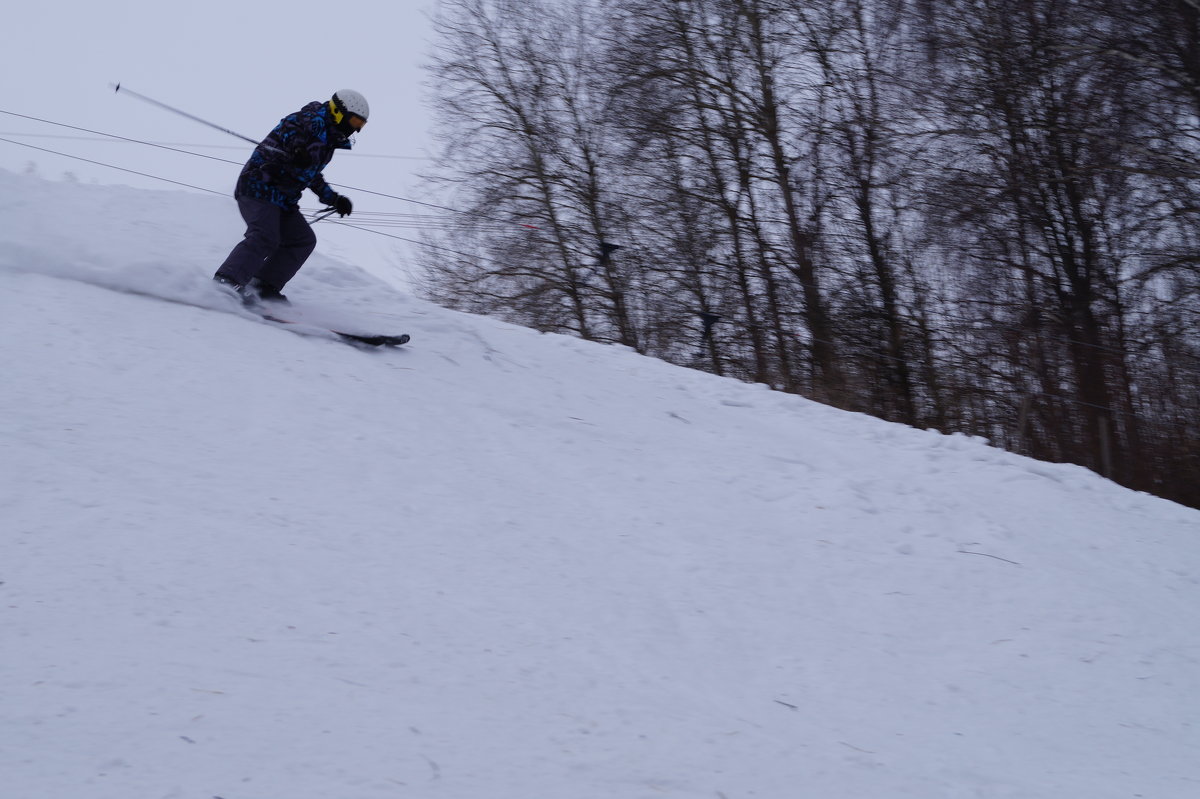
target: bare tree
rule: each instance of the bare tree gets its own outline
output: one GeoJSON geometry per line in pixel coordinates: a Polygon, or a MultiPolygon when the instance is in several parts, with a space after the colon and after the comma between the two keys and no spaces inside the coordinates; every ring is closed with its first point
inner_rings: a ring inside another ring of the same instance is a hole
{"type": "Polygon", "coordinates": [[[487,254],[484,261],[454,262],[442,256],[431,263],[431,291],[445,302],[471,304],[482,291],[498,311],[539,327],[637,346],[637,335],[630,311],[627,277],[602,246],[619,223],[606,196],[606,111],[603,84],[594,79],[595,56],[589,4],[501,0],[447,0],[435,26],[442,41],[431,69],[440,87],[440,109],[448,135],[440,167],[441,180],[454,186],[471,216],[481,221],[472,230],[455,232],[475,239],[487,254]]]}
{"type": "Polygon", "coordinates": [[[985,0],[444,0],[433,74],[439,86],[446,151],[437,176],[448,204],[460,207],[450,235],[430,236],[425,291],[440,302],[537,327],[635,347],[640,351],[911,424],[975,433],[1036,457],[1081,463],[1134,486],[1200,505],[1200,167],[1200,2],[1194,0],[985,0]]]}

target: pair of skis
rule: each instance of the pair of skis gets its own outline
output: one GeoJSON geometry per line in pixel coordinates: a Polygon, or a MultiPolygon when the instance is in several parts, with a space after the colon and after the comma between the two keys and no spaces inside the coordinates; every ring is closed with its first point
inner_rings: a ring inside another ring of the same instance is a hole
{"type": "Polygon", "coordinates": [[[304,322],[299,322],[281,317],[265,309],[259,304],[245,306],[266,321],[285,326],[292,326],[299,332],[300,326],[322,330],[334,335],[349,343],[373,348],[380,347],[396,347],[404,345],[410,341],[410,336],[406,334],[394,335],[353,333],[304,322]]]}
{"type": "MultiPolygon", "coordinates": [[[[220,290],[220,293],[236,303],[239,310],[247,311],[266,323],[288,329],[297,334],[339,340],[363,348],[399,347],[411,341],[408,334],[395,335],[356,333],[298,320],[290,319],[273,311],[256,298],[250,301],[244,296],[231,291],[220,290]]],[[[130,287],[109,287],[121,292],[212,311],[221,311],[219,307],[207,303],[159,294],[130,287]]]]}
{"type": "Polygon", "coordinates": [[[396,347],[406,344],[411,339],[408,334],[393,335],[353,333],[305,321],[290,319],[280,315],[266,304],[270,301],[265,301],[251,291],[243,291],[217,279],[214,284],[220,293],[239,303],[241,307],[267,322],[284,327],[302,335],[309,335],[334,337],[345,342],[364,347],[396,347]]]}

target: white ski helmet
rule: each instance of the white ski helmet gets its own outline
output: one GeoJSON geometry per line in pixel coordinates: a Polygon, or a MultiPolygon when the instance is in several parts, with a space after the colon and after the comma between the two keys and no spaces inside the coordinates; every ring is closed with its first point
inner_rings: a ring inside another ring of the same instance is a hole
{"type": "Polygon", "coordinates": [[[347,134],[355,132],[367,121],[369,114],[369,106],[364,96],[357,91],[346,89],[336,91],[328,104],[334,120],[335,126],[347,134]],[[363,123],[356,126],[352,126],[348,117],[353,116],[361,119],[363,123]]]}

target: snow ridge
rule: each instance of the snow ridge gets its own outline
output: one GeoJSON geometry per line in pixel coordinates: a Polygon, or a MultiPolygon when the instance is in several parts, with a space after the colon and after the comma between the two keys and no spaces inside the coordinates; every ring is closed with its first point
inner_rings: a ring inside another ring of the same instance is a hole
{"type": "Polygon", "coordinates": [[[135,797],[521,799],[873,797],[1188,798],[1200,795],[1200,656],[1194,615],[1200,604],[1200,512],[1118,487],[1081,468],[1033,462],[970,439],[907,428],[604,347],[439,309],[387,285],[381,265],[350,266],[318,253],[288,290],[302,312],[412,332],[410,348],[374,353],[292,334],[228,313],[121,293],[128,288],[205,305],[212,268],[241,232],[232,202],[182,193],[56,183],[0,172],[0,427],[5,455],[0,483],[0,706],[0,769],[5,797],[135,797]]]}

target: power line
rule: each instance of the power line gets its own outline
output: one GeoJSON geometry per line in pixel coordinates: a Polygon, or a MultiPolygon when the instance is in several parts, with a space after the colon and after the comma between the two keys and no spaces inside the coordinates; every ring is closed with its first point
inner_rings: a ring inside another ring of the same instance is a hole
{"type": "Polygon", "coordinates": [[[166,182],[185,187],[223,196],[228,193],[214,190],[130,169],[49,149],[0,137],[0,141],[2,141],[36,150],[122,171],[128,173],[166,182]]]}
{"type": "Polygon", "coordinates": [[[474,260],[479,256],[467,253],[450,248],[392,234],[383,232],[372,228],[341,220],[329,220],[335,225],[353,228],[378,235],[380,235],[425,247],[452,253],[474,260]]]}
{"type": "MultiPolygon", "coordinates": [[[[105,143],[113,143],[124,142],[171,148],[189,148],[246,151],[247,146],[198,143],[156,142],[125,139],[108,134],[99,133],[93,136],[75,136],[60,134],[33,133],[14,131],[0,131],[0,135],[31,138],[50,138],[64,140],[87,141],[105,143]]],[[[354,158],[422,161],[431,160],[430,156],[365,153],[350,151],[341,155],[354,158]]],[[[23,117],[37,121],[46,121],[31,117],[23,117]]],[[[185,152],[190,155],[199,155],[195,153],[185,152]]],[[[0,113],[12,113],[1,110],[0,113]]],[[[58,124],[47,121],[48,124],[58,124]]]]}
{"type": "MultiPolygon", "coordinates": [[[[0,114],[7,115],[121,141],[159,148],[178,153],[239,166],[241,162],[234,161],[165,145],[94,130],[1,109],[0,114]]],[[[330,183],[332,185],[362,193],[374,195],[458,214],[473,215],[461,210],[437,204],[344,184],[330,183]]],[[[107,166],[124,171],[187,186],[177,181],[137,172],[103,163],[10,140],[4,139],[10,143],[16,144],[99,165],[107,166]]],[[[530,228],[535,226],[519,223],[510,223],[530,228]]]]}
{"type": "MultiPolygon", "coordinates": [[[[13,140],[0,136],[1,141],[60,156],[152,179],[170,183],[192,189],[221,196],[227,196],[227,192],[223,192],[201,187],[151,174],[114,165],[13,140]]],[[[388,233],[365,226],[338,220],[329,220],[332,224],[352,228],[433,249],[441,250],[470,258],[478,257],[471,254],[438,245],[388,233]]],[[[414,225],[416,229],[422,229],[414,225]]]]}
{"type": "Polygon", "coordinates": [[[16,117],[39,122],[125,142],[154,147],[192,156],[209,159],[231,164],[237,164],[237,162],[180,149],[166,145],[157,144],[113,134],[106,133],[26,115],[0,109],[0,113],[16,117]]]}

